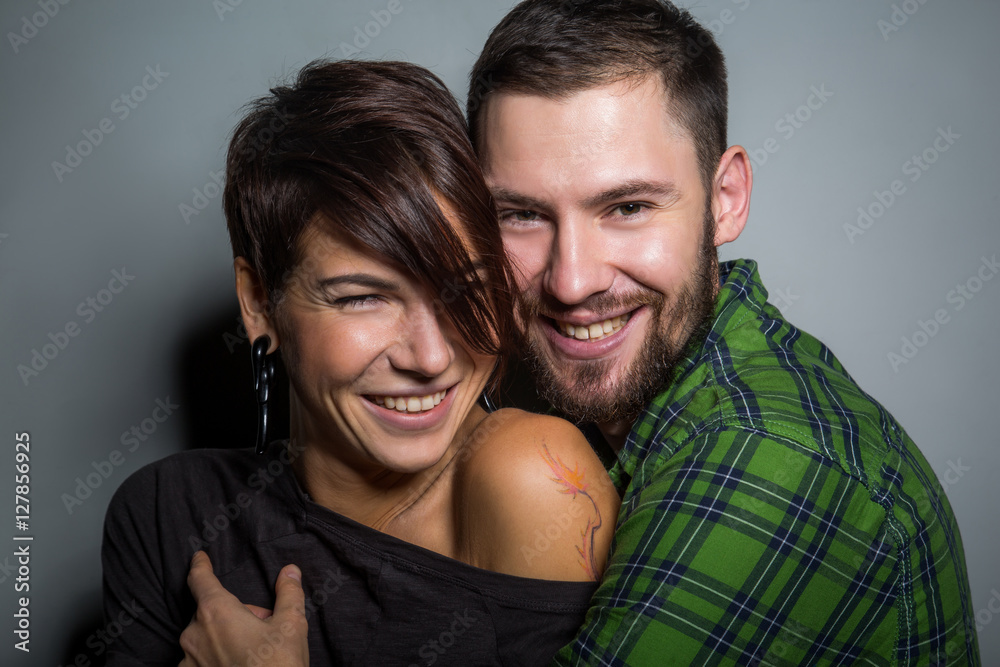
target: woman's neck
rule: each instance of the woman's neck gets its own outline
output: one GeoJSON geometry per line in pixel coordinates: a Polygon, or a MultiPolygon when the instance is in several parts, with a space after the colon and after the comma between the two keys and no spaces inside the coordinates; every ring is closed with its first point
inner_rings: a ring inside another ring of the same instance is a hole
{"type": "Polygon", "coordinates": [[[452,508],[450,490],[455,461],[470,433],[486,414],[479,407],[475,407],[440,460],[429,468],[415,473],[403,473],[382,468],[371,462],[351,458],[343,445],[323,437],[319,429],[310,428],[292,402],[291,439],[302,452],[293,465],[298,480],[314,502],[351,519],[385,533],[438,550],[434,546],[423,544],[426,540],[437,541],[432,534],[447,528],[452,508]],[[419,542],[412,537],[417,534],[426,535],[419,542]]]}

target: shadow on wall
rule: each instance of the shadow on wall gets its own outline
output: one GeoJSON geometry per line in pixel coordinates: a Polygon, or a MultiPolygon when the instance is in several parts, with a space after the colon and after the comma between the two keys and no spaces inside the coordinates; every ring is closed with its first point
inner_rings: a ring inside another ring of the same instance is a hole
{"type": "MultiPolygon", "coordinates": [[[[183,415],[185,446],[189,449],[212,448],[252,448],[255,443],[257,424],[257,405],[250,359],[250,344],[240,321],[237,307],[219,308],[219,316],[194,328],[181,345],[179,367],[182,404],[186,407],[178,413],[183,415]]],[[[279,352],[275,352],[277,371],[269,404],[268,440],[287,438],[289,433],[288,381],[279,352]]]]}
{"type": "MultiPolygon", "coordinates": [[[[220,316],[193,329],[181,347],[179,367],[182,405],[186,408],[178,413],[183,415],[185,444],[188,449],[254,447],[257,424],[257,407],[250,358],[250,343],[240,322],[237,307],[219,308],[220,316]]],[[[526,367],[517,359],[512,359],[503,382],[494,399],[502,407],[515,407],[541,413],[547,412],[547,406],[537,395],[526,367]]],[[[269,402],[268,440],[289,437],[289,401],[288,378],[277,351],[275,390],[269,402]]]]}
{"type": "MultiPolygon", "coordinates": [[[[257,407],[250,361],[250,344],[240,323],[237,308],[230,306],[216,308],[219,315],[192,325],[180,344],[176,358],[180,390],[178,404],[184,407],[176,413],[182,418],[183,447],[187,449],[214,448],[252,448],[255,443],[257,423],[257,407]]],[[[98,585],[79,607],[74,625],[68,634],[61,665],[89,665],[104,664],[104,654],[117,635],[113,627],[110,632],[103,622],[101,591],[98,585]]],[[[505,381],[495,397],[501,406],[514,406],[543,413],[546,407],[536,395],[527,370],[518,360],[512,360],[505,381]]],[[[287,438],[289,433],[288,377],[278,355],[274,395],[269,402],[269,439],[287,438]]]]}
{"type": "Polygon", "coordinates": [[[91,594],[84,596],[80,604],[74,607],[75,611],[73,625],[66,634],[67,639],[63,651],[63,657],[60,664],[68,665],[89,664],[104,664],[103,654],[107,646],[103,638],[98,636],[97,629],[103,627],[100,587],[95,587],[91,594]]]}

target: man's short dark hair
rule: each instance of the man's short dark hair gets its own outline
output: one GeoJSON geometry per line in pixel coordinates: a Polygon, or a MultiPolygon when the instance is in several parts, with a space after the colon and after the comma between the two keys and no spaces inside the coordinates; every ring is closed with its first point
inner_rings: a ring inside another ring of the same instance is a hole
{"type": "Polygon", "coordinates": [[[403,62],[317,61],[304,67],[292,83],[271,89],[271,94],[253,102],[234,131],[227,156],[224,207],[234,256],[245,258],[261,279],[273,311],[280,316],[280,299],[301,260],[300,238],[311,224],[364,246],[407,270],[436,297],[435,303],[455,324],[470,347],[488,354],[503,354],[513,337],[511,272],[503,251],[493,201],[482,177],[460,108],[444,84],[425,68],[403,62]],[[438,198],[450,204],[470,247],[466,246],[439,207],[438,198]]]}
{"type": "Polygon", "coordinates": [[[538,95],[558,99],[583,90],[623,80],[637,80],[658,72],[666,92],[670,112],[693,139],[703,183],[709,194],[718,161],[727,148],[727,84],[724,58],[710,31],[699,25],[689,13],[664,0],[526,0],[520,3],[495,27],[471,73],[467,114],[474,144],[485,159],[480,119],[485,103],[495,94],[506,93],[538,95]]]}

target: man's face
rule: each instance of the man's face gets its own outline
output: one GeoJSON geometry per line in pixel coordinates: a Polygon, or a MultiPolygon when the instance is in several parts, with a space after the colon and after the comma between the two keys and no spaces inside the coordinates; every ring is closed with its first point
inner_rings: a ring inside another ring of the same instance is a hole
{"type": "Polygon", "coordinates": [[[505,246],[518,271],[518,284],[527,304],[525,327],[529,345],[529,356],[544,395],[557,408],[574,417],[600,423],[630,423],[666,381],[689,339],[711,316],[718,285],[714,227],[692,139],[668,114],[662,85],[653,77],[593,88],[556,100],[533,95],[498,94],[483,111],[484,170],[497,202],[505,246]]]}

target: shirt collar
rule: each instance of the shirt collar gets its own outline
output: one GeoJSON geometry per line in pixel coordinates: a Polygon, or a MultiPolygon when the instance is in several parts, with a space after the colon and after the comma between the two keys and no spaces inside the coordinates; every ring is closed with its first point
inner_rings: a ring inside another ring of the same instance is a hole
{"type": "Polygon", "coordinates": [[[622,449],[617,454],[617,460],[609,470],[609,475],[621,492],[632,477],[639,462],[643,460],[660,439],[665,429],[688,404],[687,400],[679,400],[704,383],[710,370],[707,357],[720,339],[749,318],[757,318],[767,298],[767,292],[760,279],[756,262],[748,259],[736,259],[719,264],[720,284],[711,325],[704,337],[691,342],[687,352],[677,366],[672,380],[667,383],[635,422],[622,449]]]}

